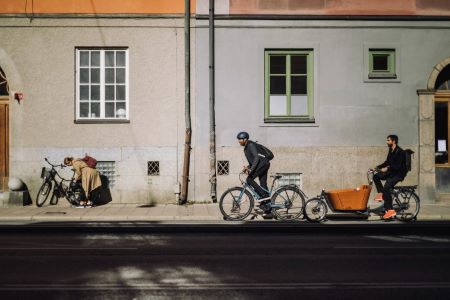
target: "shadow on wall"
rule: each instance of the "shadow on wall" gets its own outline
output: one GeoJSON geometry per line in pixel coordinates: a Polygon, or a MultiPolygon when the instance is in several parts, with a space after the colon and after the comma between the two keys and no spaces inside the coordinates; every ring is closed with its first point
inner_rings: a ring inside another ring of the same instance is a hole
{"type": "Polygon", "coordinates": [[[110,192],[109,183],[109,179],[104,175],[100,175],[102,186],[96,191],[92,191],[97,193],[98,194],[94,196],[94,199],[96,199],[94,204],[97,206],[102,205],[104,205],[112,201],[111,190],[110,192]]]}

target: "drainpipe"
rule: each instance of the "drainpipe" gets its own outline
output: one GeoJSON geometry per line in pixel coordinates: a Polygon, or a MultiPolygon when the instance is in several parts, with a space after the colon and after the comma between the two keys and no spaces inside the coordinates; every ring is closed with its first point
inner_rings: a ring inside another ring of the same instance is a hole
{"type": "Polygon", "coordinates": [[[217,193],[216,189],[217,185],[216,166],[216,151],[215,128],[215,62],[215,46],[214,37],[215,39],[214,30],[214,0],[210,0],[209,3],[209,106],[210,128],[210,182],[211,186],[210,195],[213,202],[216,203],[217,201],[217,193]]]}
{"type": "Polygon", "coordinates": [[[185,40],[185,122],[186,124],[185,141],[184,157],[182,182],[181,193],[180,197],[178,201],[180,205],[185,204],[187,201],[188,192],[190,159],[191,143],[192,130],[191,127],[190,100],[190,0],[185,0],[184,32],[185,40]]]}

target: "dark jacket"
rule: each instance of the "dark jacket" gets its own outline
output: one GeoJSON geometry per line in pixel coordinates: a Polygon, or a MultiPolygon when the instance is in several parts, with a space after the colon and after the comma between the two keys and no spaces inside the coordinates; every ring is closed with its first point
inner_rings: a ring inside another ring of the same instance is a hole
{"type": "Polygon", "coordinates": [[[389,149],[389,151],[385,162],[378,166],[376,167],[379,168],[383,168],[389,166],[388,171],[389,175],[393,177],[399,177],[403,179],[406,176],[407,172],[406,164],[405,159],[405,153],[403,149],[398,146],[394,149],[396,150],[389,149]]]}
{"type": "Polygon", "coordinates": [[[258,154],[256,143],[250,140],[249,139],[244,149],[244,152],[249,164],[249,174],[252,174],[258,167],[269,163],[269,160],[262,155],[258,154]]]}

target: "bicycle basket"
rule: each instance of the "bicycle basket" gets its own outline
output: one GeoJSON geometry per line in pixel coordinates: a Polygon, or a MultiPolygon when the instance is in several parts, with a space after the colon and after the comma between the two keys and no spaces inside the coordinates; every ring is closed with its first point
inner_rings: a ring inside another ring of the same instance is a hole
{"type": "Polygon", "coordinates": [[[41,178],[43,179],[49,177],[50,173],[50,169],[48,169],[44,167],[43,167],[41,171],[40,179],[41,178]]]}

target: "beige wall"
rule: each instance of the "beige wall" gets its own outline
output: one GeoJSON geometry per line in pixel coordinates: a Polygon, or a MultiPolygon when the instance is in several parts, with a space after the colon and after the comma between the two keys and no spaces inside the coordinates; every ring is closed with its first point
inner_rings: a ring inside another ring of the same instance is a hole
{"type": "Polygon", "coordinates": [[[184,135],[184,43],[182,19],[148,19],[144,20],[122,19],[115,20],[93,19],[36,19],[31,22],[27,19],[13,19],[1,18],[0,23],[0,39],[5,42],[0,45],[0,63],[8,78],[12,92],[16,91],[24,93],[24,100],[20,105],[14,100],[11,104],[11,175],[23,178],[32,190],[33,198],[39,183],[40,168],[44,165],[43,158],[47,156],[53,161],[60,162],[66,155],[82,156],[86,151],[99,160],[116,160],[117,183],[113,192],[114,202],[136,202],[145,203],[154,201],[165,202],[175,200],[174,189],[182,163],[180,156],[184,135]],[[130,124],[75,124],[75,48],[80,46],[106,47],[115,46],[129,46],[129,61],[130,81],[129,92],[130,124]],[[147,164],[149,160],[160,160],[161,177],[147,177],[147,164]]]}

